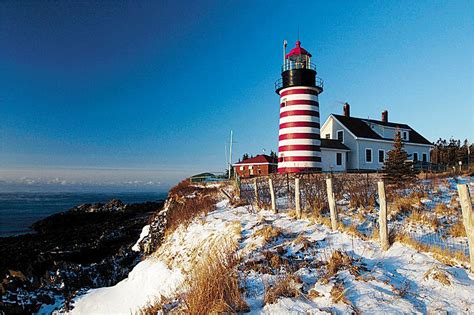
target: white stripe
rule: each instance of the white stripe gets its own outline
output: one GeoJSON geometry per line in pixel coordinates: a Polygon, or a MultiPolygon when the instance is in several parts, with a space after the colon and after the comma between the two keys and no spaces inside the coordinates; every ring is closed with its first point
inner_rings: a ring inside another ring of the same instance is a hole
{"type": "Polygon", "coordinates": [[[279,152],[278,156],[280,157],[289,156],[310,156],[321,157],[321,152],[317,151],[297,150],[299,151],[294,150],[296,151],[289,151],[279,152]]]}
{"type": "Polygon", "coordinates": [[[319,146],[321,145],[321,141],[317,139],[286,139],[284,140],[279,140],[279,146],[292,145],[314,145],[319,146]]]}
{"type": "Polygon", "coordinates": [[[319,117],[307,115],[295,115],[293,116],[288,116],[280,118],[280,124],[286,123],[289,122],[312,122],[319,123],[320,121],[319,117]]]}
{"type": "Polygon", "coordinates": [[[305,100],[318,101],[318,97],[317,95],[307,94],[290,94],[292,95],[287,95],[280,98],[280,103],[282,103],[285,101],[290,101],[305,100]]]}
{"type": "Polygon", "coordinates": [[[285,128],[281,128],[279,131],[279,135],[285,134],[298,133],[305,133],[316,134],[320,134],[320,130],[319,128],[305,127],[287,127],[285,128]]]}
{"type": "Polygon", "coordinates": [[[313,87],[301,86],[296,86],[292,87],[289,87],[281,90],[280,93],[280,94],[287,91],[299,89],[303,89],[312,90],[316,92],[318,91],[318,89],[313,87]]]}
{"type": "Polygon", "coordinates": [[[299,167],[321,167],[321,162],[307,161],[290,161],[288,162],[282,162],[278,163],[278,168],[285,168],[290,167],[288,168],[299,167]]]}
{"type": "Polygon", "coordinates": [[[309,105],[288,105],[290,106],[281,107],[280,109],[280,113],[293,110],[308,110],[315,111],[319,112],[319,106],[309,105]]]}

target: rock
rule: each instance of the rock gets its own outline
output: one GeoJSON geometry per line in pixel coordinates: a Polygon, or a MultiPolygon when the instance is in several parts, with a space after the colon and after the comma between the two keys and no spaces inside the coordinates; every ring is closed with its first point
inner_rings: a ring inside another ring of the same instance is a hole
{"type": "Polygon", "coordinates": [[[139,237],[143,226],[147,224],[151,215],[162,209],[163,202],[153,202],[125,205],[121,200],[112,200],[105,204],[81,205],[68,211],[56,214],[35,223],[33,227],[37,233],[4,238],[0,238],[0,266],[2,299],[0,303],[0,313],[31,313],[37,311],[38,305],[55,303],[52,297],[59,296],[69,300],[78,292],[83,292],[89,288],[93,288],[113,285],[127,276],[129,272],[140,260],[142,252],[135,252],[130,249],[139,237]]]}

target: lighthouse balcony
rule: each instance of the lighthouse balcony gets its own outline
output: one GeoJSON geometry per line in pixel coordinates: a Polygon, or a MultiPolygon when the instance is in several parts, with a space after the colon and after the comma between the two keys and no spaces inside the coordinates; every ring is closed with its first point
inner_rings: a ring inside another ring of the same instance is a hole
{"type": "Polygon", "coordinates": [[[308,62],[300,61],[302,62],[296,62],[288,61],[284,63],[281,68],[282,73],[285,71],[299,69],[308,69],[316,71],[316,65],[312,63],[308,62]]]}
{"type": "Polygon", "coordinates": [[[324,80],[318,77],[312,79],[315,80],[309,84],[306,84],[306,82],[301,82],[301,80],[296,80],[290,79],[289,81],[286,77],[282,77],[275,82],[275,90],[278,95],[279,91],[284,88],[295,86],[309,86],[317,88],[318,92],[318,94],[322,92],[324,88],[324,80]]]}

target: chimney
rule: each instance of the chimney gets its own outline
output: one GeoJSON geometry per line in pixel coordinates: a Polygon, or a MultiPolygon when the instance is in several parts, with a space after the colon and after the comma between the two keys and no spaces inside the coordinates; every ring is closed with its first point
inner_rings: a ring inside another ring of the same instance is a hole
{"type": "Polygon", "coordinates": [[[344,103],[343,109],[343,113],[345,117],[350,117],[350,107],[349,103],[345,102],[347,103],[344,103]]]}
{"type": "Polygon", "coordinates": [[[386,110],[385,109],[382,113],[381,119],[383,123],[384,122],[387,123],[388,121],[388,111],[386,110]]]}

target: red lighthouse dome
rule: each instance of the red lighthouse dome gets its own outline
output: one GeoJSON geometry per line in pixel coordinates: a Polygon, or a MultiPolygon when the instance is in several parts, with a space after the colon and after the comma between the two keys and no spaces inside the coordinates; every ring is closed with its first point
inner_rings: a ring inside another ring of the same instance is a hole
{"type": "Polygon", "coordinates": [[[322,80],[316,78],[316,66],[311,63],[311,54],[301,46],[301,42],[298,40],[295,47],[288,54],[284,53],[284,63],[282,67],[281,79],[276,82],[276,91],[280,96],[280,117],[279,140],[278,169],[279,173],[317,172],[321,172],[320,131],[320,119],[318,95],[323,91],[322,80]]]}
{"type": "Polygon", "coordinates": [[[301,47],[301,43],[298,39],[296,42],[296,47],[291,50],[285,57],[286,59],[290,59],[290,57],[295,56],[301,55],[305,55],[309,57],[313,57],[312,56],[308,51],[301,47]]]}

